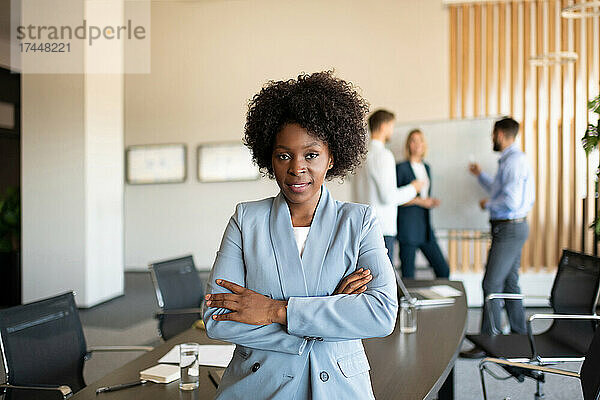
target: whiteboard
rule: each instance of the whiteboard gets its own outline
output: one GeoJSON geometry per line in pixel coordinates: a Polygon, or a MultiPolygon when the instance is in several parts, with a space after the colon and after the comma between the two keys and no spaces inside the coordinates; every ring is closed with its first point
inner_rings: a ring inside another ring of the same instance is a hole
{"type": "Polygon", "coordinates": [[[480,230],[489,231],[489,213],[480,209],[478,200],[489,196],[479,185],[475,176],[469,173],[468,165],[471,160],[480,164],[483,170],[492,176],[496,173],[499,154],[492,151],[492,130],[496,118],[480,118],[482,119],[450,120],[409,123],[400,123],[395,126],[394,134],[389,143],[389,147],[394,154],[397,162],[405,161],[404,151],[407,134],[413,129],[418,128],[423,132],[427,142],[428,149],[425,161],[431,168],[432,189],[431,196],[441,199],[441,205],[432,211],[432,225],[434,229],[442,230],[449,229],[480,230]]]}

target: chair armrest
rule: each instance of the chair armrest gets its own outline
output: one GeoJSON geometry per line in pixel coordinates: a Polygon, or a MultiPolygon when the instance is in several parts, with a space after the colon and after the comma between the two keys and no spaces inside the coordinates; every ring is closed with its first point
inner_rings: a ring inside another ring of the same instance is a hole
{"type": "Polygon", "coordinates": [[[549,300],[549,296],[528,295],[508,293],[492,293],[485,297],[485,302],[495,299],[521,300],[528,299],[538,299],[549,300]]]}
{"type": "Polygon", "coordinates": [[[529,364],[520,362],[515,362],[497,358],[484,358],[480,363],[480,370],[486,363],[491,363],[513,367],[521,368],[534,371],[546,372],[548,373],[571,377],[580,378],[580,374],[575,372],[569,371],[553,368],[545,367],[533,364],[529,364]]]}
{"type": "Polygon", "coordinates": [[[156,317],[160,316],[161,315],[169,315],[190,314],[201,314],[203,313],[203,309],[199,308],[187,308],[183,309],[178,309],[162,310],[158,311],[155,313],[156,317]]]}
{"type": "Polygon", "coordinates": [[[526,320],[527,326],[527,332],[529,339],[532,352],[532,359],[538,358],[538,356],[535,344],[534,337],[532,329],[532,324],[534,320],[541,319],[550,319],[554,320],[558,319],[567,320],[593,320],[600,321],[600,316],[596,315],[565,314],[533,314],[526,320]]]}
{"type": "MultiPolygon", "coordinates": [[[[484,303],[486,304],[490,301],[496,299],[513,300],[536,299],[534,298],[549,300],[548,296],[527,295],[510,293],[492,293],[485,297],[484,303]]],[[[490,307],[487,308],[487,313],[492,324],[492,328],[496,335],[501,333],[501,329],[494,326],[494,319],[492,313],[492,311],[490,307]]]]}
{"type": "Polygon", "coordinates": [[[117,352],[138,351],[143,351],[145,352],[152,351],[154,348],[150,346],[90,346],[87,351],[88,353],[99,352],[117,352]]]}
{"type": "Polygon", "coordinates": [[[66,385],[56,386],[31,386],[4,384],[0,384],[0,388],[4,389],[21,390],[36,390],[53,391],[57,391],[61,393],[64,399],[71,397],[73,393],[70,387],[66,385]]]}
{"type": "Polygon", "coordinates": [[[600,321],[600,315],[593,315],[571,314],[533,314],[528,318],[527,323],[530,324],[537,319],[561,319],[582,320],[596,320],[600,321]]]}

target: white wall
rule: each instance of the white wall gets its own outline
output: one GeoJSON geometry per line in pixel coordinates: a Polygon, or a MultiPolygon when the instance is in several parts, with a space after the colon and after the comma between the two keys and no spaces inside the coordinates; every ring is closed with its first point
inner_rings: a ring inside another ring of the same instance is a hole
{"type": "MultiPolygon", "coordinates": [[[[310,72],[335,68],[338,76],[354,82],[374,108],[385,107],[395,112],[399,120],[414,120],[444,118],[448,116],[448,19],[440,0],[390,0],[370,2],[326,1],[302,1],[259,0],[251,1],[152,2],[152,23],[151,74],[127,75],[125,79],[125,145],[180,142],[188,145],[188,181],[182,184],[135,186],[125,185],[125,252],[127,269],[145,269],[148,262],[192,252],[199,268],[209,268],[228,220],[237,202],[271,196],[277,193],[276,185],[267,182],[197,183],[195,168],[197,145],[205,142],[240,140],[243,130],[247,101],[267,80],[292,78],[302,71],[310,72]]],[[[342,200],[350,199],[350,187],[334,185],[334,196],[342,200]]]]}

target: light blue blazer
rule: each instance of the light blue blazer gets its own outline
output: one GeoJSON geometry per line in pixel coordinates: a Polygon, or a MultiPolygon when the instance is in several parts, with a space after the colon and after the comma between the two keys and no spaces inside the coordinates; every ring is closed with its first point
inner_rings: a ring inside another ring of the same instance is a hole
{"type": "Polygon", "coordinates": [[[360,339],[387,336],[394,330],[397,312],[397,291],[395,277],[377,220],[369,206],[335,201],[323,184],[321,197],[306,241],[302,259],[299,254],[293,231],[289,209],[282,193],[273,198],[239,204],[226,229],[207,286],[207,293],[220,293],[228,291],[215,283],[215,279],[225,279],[275,299],[288,300],[287,327],[279,324],[256,326],[230,321],[213,321],[211,315],[229,312],[225,309],[207,308],[204,317],[208,337],[236,343],[236,349],[218,390],[217,399],[300,399],[374,399],[369,374],[370,367],[360,339]],[[332,295],[341,279],[361,267],[370,268],[373,278],[366,291],[357,295],[332,295]]]}

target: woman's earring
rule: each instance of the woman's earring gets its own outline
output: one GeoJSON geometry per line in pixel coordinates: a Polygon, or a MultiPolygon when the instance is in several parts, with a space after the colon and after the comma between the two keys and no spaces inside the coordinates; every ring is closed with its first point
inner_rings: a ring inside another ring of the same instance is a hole
{"type": "Polygon", "coordinates": [[[333,164],[329,164],[328,169],[331,169],[333,166],[333,164]]]}

